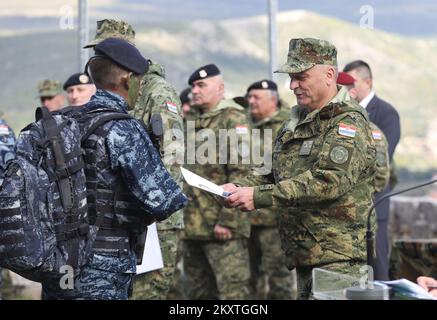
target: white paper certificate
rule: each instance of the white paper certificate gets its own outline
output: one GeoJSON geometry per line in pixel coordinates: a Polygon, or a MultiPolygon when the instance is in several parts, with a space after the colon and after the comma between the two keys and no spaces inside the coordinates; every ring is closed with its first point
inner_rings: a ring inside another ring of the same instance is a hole
{"type": "Polygon", "coordinates": [[[181,171],[184,178],[187,183],[188,184],[192,186],[217,195],[222,197],[226,197],[229,196],[229,192],[225,192],[223,188],[210,181],[205,179],[186,169],[181,167],[181,171]]]}
{"type": "Polygon", "coordinates": [[[163,260],[156,225],[156,223],[149,225],[148,227],[143,255],[142,265],[137,265],[136,272],[138,274],[144,273],[163,268],[163,260]]]}

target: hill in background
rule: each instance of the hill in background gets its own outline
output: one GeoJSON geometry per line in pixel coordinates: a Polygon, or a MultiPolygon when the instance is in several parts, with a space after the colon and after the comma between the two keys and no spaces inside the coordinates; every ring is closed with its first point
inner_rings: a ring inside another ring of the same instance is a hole
{"type": "MultiPolygon", "coordinates": [[[[289,11],[278,14],[278,63],[285,62],[289,39],[296,37],[313,37],[326,39],[335,44],[338,50],[339,68],[354,59],[362,59],[369,62],[373,70],[376,93],[393,104],[401,114],[403,139],[411,136],[423,141],[429,134],[429,124],[436,115],[437,97],[434,93],[437,79],[437,66],[434,62],[437,57],[437,40],[405,37],[376,30],[361,29],[355,24],[305,11],[289,11]]],[[[186,81],[191,72],[200,65],[214,62],[223,70],[229,97],[244,94],[247,87],[253,81],[268,77],[267,20],[265,16],[214,21],[198,20],[187,22],[166,21],[146,24],[132,23],[137,32],[137,45],[145,55],[165,65],[169,81],[181,90],[187,85],[186,81]]],[[[77,34],[72,31],[64,31],[27,33],[22,30],[16,34],[4,33],[0,38],[2,64],[0,82],[0,108],[6,113],[6,117],[16,131],[32,120],[34,107],[38,104],[36,97],[36,83],[45,78],[55,78],[64,81],[71,74],[77,71],[77,34]]],[[[283,98],[294,104],[293,96],[288,89],[288,76],[279,75],[278,80],[283,98]]],[[[429,158],[429,154],[421,154],[426,148],[417,150],[420,158],[429,158]]],[[[406,145],[405,157],[411,156],[406,145]]]]}

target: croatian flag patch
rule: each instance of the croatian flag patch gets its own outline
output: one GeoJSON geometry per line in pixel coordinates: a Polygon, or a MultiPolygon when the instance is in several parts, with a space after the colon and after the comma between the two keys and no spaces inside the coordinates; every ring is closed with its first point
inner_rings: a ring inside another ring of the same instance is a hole
{"type": "Polygon", "coordinates": [[[382,135],[380,131],[372,131],[372,135],[374,140],[380,140],[382,139],[382,135]]]}
{"type": "Polygon", "coordinates": [[[338,133],[341,135],[349,137],[355,137],[356,133],[356,127],[342,123],[340,123],[338,133]]]}
{"type": "Polygon", "coordinates": [[[8,126],[4,125],[0,125],[0,135],[7,135],[9,134],[9,130],[8,126]]]}
{"type": "Polygon", "coordinates": [[[236,128],[236,133],[239,134],[247,134],[248,132],[248,127],[244,125],[237,125],[236,128]]]}
{"type": "Polygon", "coordinates": [[[169,111],[177,114],[178,112],[176,104],[173,103],[169,101],[166,101],[165,104],[167,108],[169,111]]]}

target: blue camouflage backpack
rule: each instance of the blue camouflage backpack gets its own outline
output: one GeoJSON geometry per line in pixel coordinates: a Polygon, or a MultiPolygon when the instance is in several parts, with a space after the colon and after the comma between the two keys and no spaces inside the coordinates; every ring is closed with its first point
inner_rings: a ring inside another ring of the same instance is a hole
{"type": "Polygon", "coordinates": [[[119,119],[132,119],[129,115],[113,111],[96,114],[92,122],[84,124],[74,117],[63,114],[52,115],[45,106],[36,110],[36,121],[24,128],[18,138],[16,148],[16,157],[7,163],[0,181],[0,265],[31,280],[40,282],[59,279],[65,274],[65,266],[70,266],[76,275],[91,256],[93,246],[102,216],[90,217],[88,213],[87,200],[86,177],[84,171],[84,152],[81,144],[98,128],[108,121],[119,119]]]}

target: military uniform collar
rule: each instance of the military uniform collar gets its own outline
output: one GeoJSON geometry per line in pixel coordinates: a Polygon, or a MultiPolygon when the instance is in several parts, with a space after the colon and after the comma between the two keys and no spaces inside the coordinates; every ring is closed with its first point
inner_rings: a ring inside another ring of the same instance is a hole
{"type": "Polygon", "coordinates": [[[277,109],[272,115],[257,122],[254,122],[253,125],[254,127],[258,127],[264,124],[269,122],[279,115],[280,111],[280,109],[277,109]]]}
{"type": "Polygon", "coordinates": [[[147,74],[146,72],[146,76],[151,74],[155,74],[163,78],[165,78],[165,70],[163,66],[162,65],[151,60],[149,60],[149,68],[147,74]]]}
{"type": "Polygon", "coordinates": [[[337,85],[338,92],[324,107],[314,110],[308,113],[306,117],[300,124],[311,122],[317,117],[324,118],[330,118],[345,111],[343,107],[352,101],[350,97],[346,87],[337,85]]]}
{"type": "Polygon", "coordinates": [[[103,106],[109,108],[119,111],[127,112],[128,108],[127,103],[123,97],[113,92],[105,90],[97,89],[95,95],[91,99],[84,107],[84,111],[88,111],[100,108],[103,106]]]}
{"type": "Polygon", "coordinates": [[[207,112],[200,115],[199,118],[208,118],[212,116],[214,116],[222,112],[222,110],[229,108],[234,108],[244,112],[244,108],[239,105],[232,100],[222,99],[216,106],[212,108],[207,112]]]}

